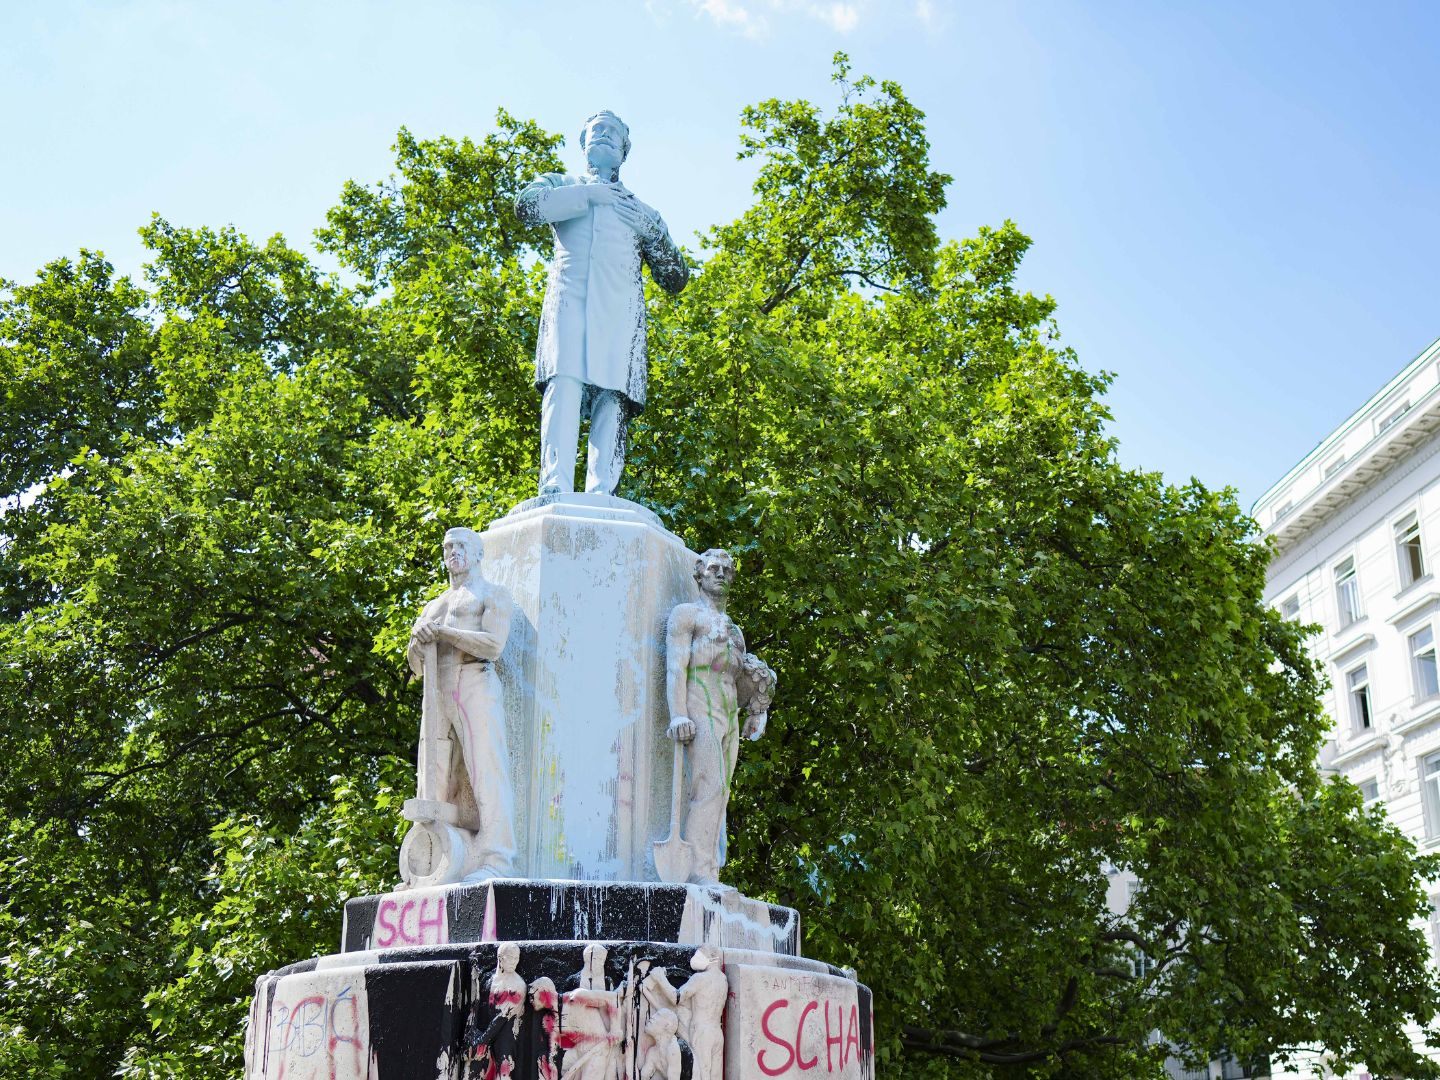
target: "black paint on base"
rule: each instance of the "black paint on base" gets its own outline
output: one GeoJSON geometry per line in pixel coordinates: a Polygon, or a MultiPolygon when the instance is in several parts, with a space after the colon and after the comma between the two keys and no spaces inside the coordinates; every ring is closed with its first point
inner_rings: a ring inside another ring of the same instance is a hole
{"type": "Polygon", "coordinates": [[[376,964],[365,968],[365,983],[370,1021],[370,1046],[377,1065],[377,1075],[389,1080],[435,1080],[441,1051],[458,1052],[465,1012],[465,978],[462,964],[434,963],[376,964]],[[448,1004],[453,979],[460,993],[448,1004]]]}
{"type": "MultiPolygon", "coordinates": [[[[678,942],[689,886],[660,883],[582,882],[498,879],[487,882],[454,886],[444,894],[447,935],[451,942],[479,942],[485,935],[486,903],[493,888],[496,939],[520,942],[556,940],[633,940],[678,942]]],[[[405,893],[354,898],[346,902],[342,951],[351,952],[374,948],[371,937],[379,907],[384,900],[405,898],[405,893]]],[[[777,953],[800,955],[799,916],[793,909],[754,902],[767,911],[771,928],[784,935],[777,953]]],[[[719,902],[728,890],[713,888],[705,890],[719,902]]],[[[709,911],[701,913],[707,927],[716,917],[709,911]]]]}

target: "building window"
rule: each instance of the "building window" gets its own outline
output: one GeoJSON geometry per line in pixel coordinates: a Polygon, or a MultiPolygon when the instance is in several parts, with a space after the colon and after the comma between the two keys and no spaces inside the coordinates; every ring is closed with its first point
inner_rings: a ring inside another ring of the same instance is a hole
{"type": "Polygon", "coordinates": [[[1323,475],[1325,479],[1329,479],[1339,471],[1346,463],[1346,458],[1343,454],[1331,462],[1325,467],[1323,475]]]}
{"type": "Polygon", "coordinates": [[[1377,426],[1377,434],[1382,433],[1395,424],[1410,408],[1410,403],[1407,401],[1380,420],[1377,426]]]}
{"type": "Polygon", "coordinates": [[[1420,781],[1425,834],[1428,839],[1440,836],[1440,751],[1424,757],[1419,763],[1420,781]]]}
{"type": "Polygon", "coordinates": [[[1335,569],[1335,582],[1341,630],[1359,619],[1361,615],[1359,590],[1354,557],[1345,558],[1335,569]]]}
{"type": "Polygon", "coordinates": [[[1372,728],[1373,722],[1371,695],[1367,665],[1362,664],[1346,673],[1346,683],[1350,706],[1350,714],[1353,728],[1357,731],[1366,731],[1372,728]]]}
{"type": "Polygon", "coordinates": [[[1399,560],[1401,588],[1405,588],[1424,577],[1426,573],[1417,513],[1412,512],[1400,520],[1395,527],[1397,553],[1399,560]]]}
{"type": "Polygon", "coordinates": [[[1373,777],[1369,779],[1361,782],[1358,786],[1362,797],[1362,801],[1367,804],[1377,801],[1379,798],[1379,788],[1378,779],[1373,777]]]}
{"type": "Polygon", "coordinates": [[[1274,511],[1274,522],[1277,523],[1289,514],[1293,509],[1293,502],[1287,500],[1274,511]]]}
{"type": "Polygon", "coordinates": [[[1440,674],[1437,670],[1436,652],[1432,627],[1425,627],[1409,637],[1415,696],[1417,700],[1423,700],[1440,694],[1440,674]]]}
{"type": "Polygon", "coordinates": [[[1282,600],[1279,606],[1279,610],[1282,617],[1288,620],[1294,620],[1298,619],[1300,610],[1300,604],[1298,594],[1294,594],[1282,600]]]}
{"type": "MultiPolygon", "coordinates": [[[[1131,964],[1134,975],[1138,979],[1145,979],[1150,973],[1153,967],[1153,962],[1147,954],[1137,945],[1132,945],[1131,964]]],[[[1126,908],[1127,914],[1134,909],[1142,887],[1139,881],[1132,878],[1126,882],[1126,908]]]]}
{"type": "Polygon", "coordinates": [[[1440,958],[1440,894],[1432,894],[1430,898],[1430,916],[1429,921],[1432,946],[1432,956],[1440,958]]]}

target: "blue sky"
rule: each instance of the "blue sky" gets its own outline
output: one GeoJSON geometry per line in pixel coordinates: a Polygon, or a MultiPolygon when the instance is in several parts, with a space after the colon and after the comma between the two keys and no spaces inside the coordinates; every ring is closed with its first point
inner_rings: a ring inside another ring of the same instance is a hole
{"type": "Polygon", "coordinates": [[[946,0],[616,0],[612,2],[186,3],[149,1],[0,6],[0,93],[6,103],[0,184],[0,277],[27,281],[44,262],[89,246],[136,275],[144,255],[134,231],[156,210],[177,224],[232,224],[260,239],[278,231],[304,247],[346,179],[375,180],[389,172],[392,136],[402,123],[418,134],[483,135],[500,106],[571,136],[588,112],[609,106],[630,122],[635,142],[626,182],[663,213],[681,241],[746,206],[750,168],[734,158],[741,106],[773,95],[831,102],[830,54],[847,50],[857,71],[897,80],[928,115],[934,165],[955,176],[940,231],[955,238],[1010,217],[1035,239],[1022,283],[1058,299],[1061,332],[1087,367],[1117,374],[1110,401],[1125,463],[1237,488],[1246,506],[1440,332],[1440,119],[1433,73],[1440,42],[1440,4],[950,2],[946,0]]]}

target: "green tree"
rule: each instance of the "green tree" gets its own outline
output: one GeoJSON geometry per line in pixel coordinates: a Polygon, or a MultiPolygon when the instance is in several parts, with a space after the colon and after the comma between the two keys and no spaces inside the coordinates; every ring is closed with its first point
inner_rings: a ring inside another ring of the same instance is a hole
{"type": "MultiPolygon", "coordinates": [[[[769,737],[745,749],[732,805],[730,880],[744,891],[802,909],[811,954],[856,965],[876,993],[880,1070],[943,1077],[1159,1075],[1157,1032],[1195,1056],[1273,1054],[1311,1043],[1384,1074],[1440,1075],[1411,1051],[1405,1023],[1429,1024],[1440,998],[1415,921],[1426,909],[1423,880],[1440,871],[1343,782],[1322,780],[1313,763],[1325,726],[1302,633],[1262,605],[1266,552],[1231,495],[1120,467],[1106,430],[1105,384],[1060,345],[1052,301],[1014,287],[1028,240],[1009,222],[958,244],[937,238],[946,178],[930,167],[922,116],[895,84],[853,77],[840,59],[837,108],[770,100],[744,112],[740,153],[759,163],[753,207],[700,239],[692,285],[678,298],[651,297],[652,400],[636,424],[627,494],[652,506],[696,548],[726,543],[742,563],[734,608],[783,679],[769,737]],[[1108,867],[1133,871],[1142,886],[1124,917],[1104,902],[1108,867]]],[[[481,141],[398,137],[396,175],[376,185],[347,184],[318,239],[344,276],[327,276],[287,243],[152,221],[145,285],[118,278],[97,254],[55,263],[0,301],[0,370],[4,370],[0,657],[0,805],[9,857],[0,863],[0,1074],[26,1076],[234,1076],[253,977],[278,963],[335,949],[342,897],[388,886],[419,701],[401,660],[408,621],[436,579],[435,550],[447,524],[484,524],[533,490],[537,401],[528,376],[548,237],[515,221],[510,204],[529,176],[558,168],[557,138],[503,113],[481,141]]]]}

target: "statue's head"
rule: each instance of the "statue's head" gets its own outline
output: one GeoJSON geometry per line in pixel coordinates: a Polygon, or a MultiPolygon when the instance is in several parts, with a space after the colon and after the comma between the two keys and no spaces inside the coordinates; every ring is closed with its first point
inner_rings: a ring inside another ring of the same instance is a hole
{"type": "Polygon", "coordinates": [[[532,1008],[538,1011],[554,1011],[558,1006],[558,994],[554,983],[550,978],[541,976],[529,985],[530,1001],[532,1008]]]}
{"type": "Polygon", "coordinates": [[[662,1008],[654,1012],[645,1025],[645,1033],[658,1041],[678,1034],[678,1018],[675,1012],[669,1009],[662,1008]]]}
{"type": "Polygon", "coordinates": [[[514,942],[505,942],[500,945],[497,951],[497,966],[499,970],[507,974],[513,973],[516,969],[520,958],[520,947],[514,942]]]}
{"type": "Polygon", "coordinates": [[[608,953],[604,947],[594,943],[586,945],[582,953],[583,965],[581,984],[586,987],[604,989],[604,967],[608,953]]]}
{"type": "Polygon", "coordinates": [[[443,544],[444,562],[446,567],[452,574],[459,573],[478,567],[483,553],[483,542],[480,534],[468,528],[458,527],[447,530],[444,536],[443,544]]]}
{"type": "Polygon", "coordinates": [[[705,971],[713,968],[717,970],[721,968],[722,960],[721,952],[716,946],[705,945],[698,948],[691,958],[690,967],[697,972],[705,971]]]}
{"type": "Polygon", "coordinates": [[[694,578],[701,591],[713,597],[720,597],[725,595],[735,577],[735,569],[733,560],[728,551],[721,549],[709,549],[697,558],[694,570],[694,578]]]}
{"type": "Polygon", "coordinates": [[[588,118],[582,127],[579,139],[580,148],[585,154],[588,165],[603,174],[618,169],[628,156],[631,146],[628,126],[610,110],[601,110],[588,118]]]}

